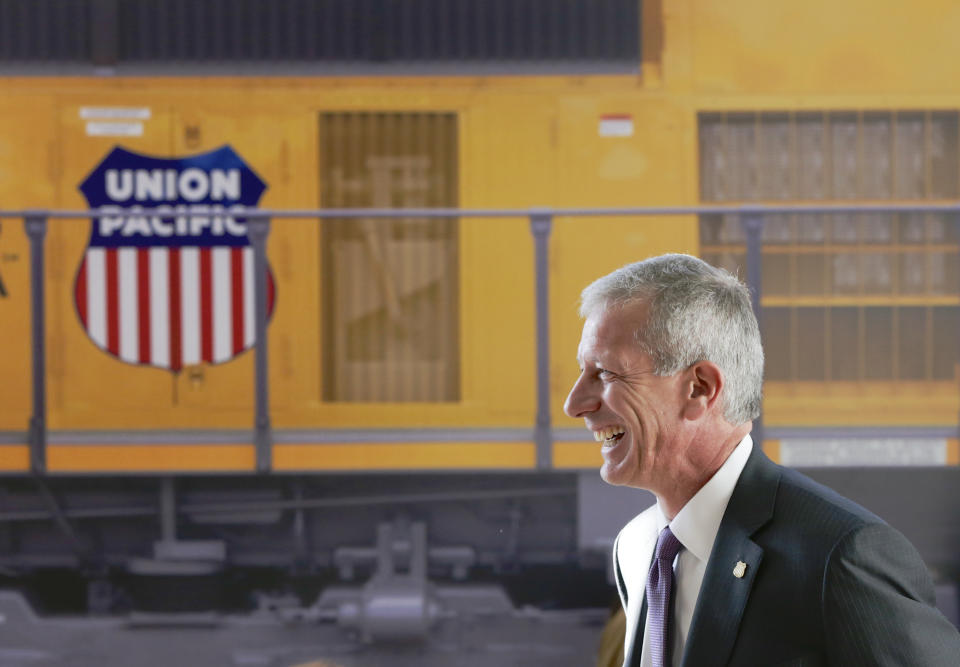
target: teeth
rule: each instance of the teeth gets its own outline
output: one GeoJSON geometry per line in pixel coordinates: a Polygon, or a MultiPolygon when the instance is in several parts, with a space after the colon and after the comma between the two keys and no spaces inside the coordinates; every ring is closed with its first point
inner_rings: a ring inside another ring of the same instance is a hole
{"type": "Polygon", "coordinates": [[[604,440],[608,440],[617,435],[624,433],[625,429],[622,427],[617,426],[615,427],[610,427],[596,431],[594,433],[595,440],[599,442],[604,440]]]}

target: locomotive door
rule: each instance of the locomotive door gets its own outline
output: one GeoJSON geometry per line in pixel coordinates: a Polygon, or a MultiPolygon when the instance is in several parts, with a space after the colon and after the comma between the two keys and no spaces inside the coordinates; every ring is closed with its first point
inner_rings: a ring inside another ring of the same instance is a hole
{"type": "MultiPolygon", "coordinates": [[[[304,202],[315,201],[315,131],[309,121],[310,116],[293,104],[273,104],[268,108],[258,108],[247,98],[225,104],[187,104],[173,114],[172,133],[175,154],[192,155],[230,145],[266,185],[259,207],[283,209],[304,207],[304,202]]],[[[318,266],[318,226],[313,220],[272,220],[267,245],[268,275],[268,337],[269,383],[274,423],[282,427],[292,414],[317,406],[319,390],[318,289],[309,268],[318,266]]],[[[222,364],[194,365],[178,377],[178,393],[182,405],[200,409],[220,408],[235,416],[240,427],[248,428],[253,414],[254,378],[254,355],[251,349],[222,364]]]]}
{"type": "MultiPolygon", "coordinates": [[[[177,423],[173,416],[177,403],[167,371],[122,359],[108,353],[111,347],[120,348],[116,337],[125,335],[122,324],[128,316],[126,298],[129,282],[122,280],[125,258],[118,261],[100,261],[104,253],[89,252],[94,223],[88,219],[56,220],[49,224],[46,247],[49,284],[47,294],[48,330],[48,389],[49,427],[56,429],[114,428],[154,428],[177,423]]],[[[121,97],[112,103],[101,95],[70,99],[58,109],[57,205],[69,209],[81,210],[89,207],[79,188],[106,156],[118,146],[140,154],[164,157],[171,155],[170,113],[166,108],[121,97]]]]}

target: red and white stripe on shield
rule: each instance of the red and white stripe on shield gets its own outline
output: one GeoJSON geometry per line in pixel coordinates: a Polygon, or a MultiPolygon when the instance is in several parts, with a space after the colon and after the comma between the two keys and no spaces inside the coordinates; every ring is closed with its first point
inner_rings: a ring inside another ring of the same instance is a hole
{"type": "MultiPolygon", "coordinates": [[[[176,371],[187,365],[228,361],[255,344],[253,251],[251,247],[182,247],[88,247],[76,278],[75,301],[80,319],[93,342],[104,350],[126,362],[149,365],[176,371]]],[[[268,317],[273,311],[275,289],[273,276],[268,270],[268,317]]]]}

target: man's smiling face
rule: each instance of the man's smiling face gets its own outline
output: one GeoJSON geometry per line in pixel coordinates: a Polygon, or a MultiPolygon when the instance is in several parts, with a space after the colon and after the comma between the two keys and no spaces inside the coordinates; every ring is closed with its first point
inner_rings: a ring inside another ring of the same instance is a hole
{"type": "Polygon", "coordinates": [[[647,304],[640,301],[623,307],[616,306],[599,310],[586,319],[578,351],[578,362],[581,372],[564,405],[565,412],[572,417],[583,418],[587,427],[602,444],[601,451],[604,461],[600,472],[603,479],[610,484],[624,485],[656,491],[670,485],[675,472],[682,466],[683,452],[675,446],[676,437],[683,426],[683,373],[665,377],[655,375],[653,361],[635,340],[634,333],[647,319],[647,304]]]}

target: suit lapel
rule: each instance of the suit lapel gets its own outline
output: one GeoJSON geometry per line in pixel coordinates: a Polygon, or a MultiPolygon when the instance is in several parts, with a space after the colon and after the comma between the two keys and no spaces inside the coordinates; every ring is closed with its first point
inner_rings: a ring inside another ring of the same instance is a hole
{"type": "Polygon", "coordinates": [[[766,523],[772,515],[780,474],[777,468],[762,452],[756,443],[729,502],[720,526],[703,579],[681,663],[684,667],[693,666],[726,665],[739,629],[740,621],[763,557],[763,549],[750,539],[754,532],[766,523]]]}
{"type": "Polygon", "coordinates": [[[646,578],[656,545],[657,533],[654,515],[649,510],[636,519],[637,523],[628,534],[620,534],[620,554],[642,554],[642,557],[635,557],[628,562],[618,558],[624,579],[625,586],[628,592],[627,619],[625,643],[625,665],[631,665],[632,654],[636,652],[638,661],[641,649],[647,609],[645,591],[646,578]]]}
{"type": "Polygon", "coordinates": [[[624,667],[639,667],[641,664],[643,637],[647,612],[647,603],[645,594],[637,621],[634,625],[635,630],[630,637],[632,643],[625,652],[624,667]]]}
{"type": "Polygon", "coordinates": [[[630,598],[636,601],[629,603],[627,611],[627,622],[625,642],[625,665],[633,665],[631,657],[634,652],[639,656],[642,647],[647,609],[645,590],[645,584],[635,591],[638,596],[630,598]]]}
{"type": "Polygon", "coordinates": [[[683,665],[725,665],[731,651],[754,579],[762,560],[763,551],[741,530],[726,530],[719,534],[704,576],[684,653],[683,665]],[[734,570],[740,562],[747,564],[742,577],[735,577],[734,570]]]}

